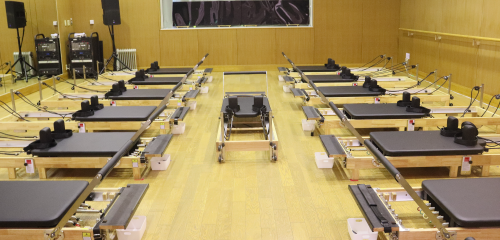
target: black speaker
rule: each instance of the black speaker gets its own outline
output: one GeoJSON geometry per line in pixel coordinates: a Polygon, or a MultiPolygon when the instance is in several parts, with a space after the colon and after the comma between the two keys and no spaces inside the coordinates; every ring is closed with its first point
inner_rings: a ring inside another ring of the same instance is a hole
{"type": "Polygon", "coordinates": [[[24,4],[23,2],[7,1],[5,1],[6,13],[7,18],[8,28],[22,28],[26,26],[26,18],[24,4]]]}
{"type": "Polygon", "coordinates": [[[120,15],[119,0],[101,0],[103,12],[103,21],[105,25],[120,25],[121,23],[120,15]]]}

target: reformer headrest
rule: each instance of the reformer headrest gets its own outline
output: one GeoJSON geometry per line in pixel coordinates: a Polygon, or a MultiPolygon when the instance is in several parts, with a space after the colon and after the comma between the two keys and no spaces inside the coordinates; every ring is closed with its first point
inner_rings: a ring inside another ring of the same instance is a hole
{"type": "Polygon", "coordinates": [[[123,92],[127,91],[127,89],[125,85],[125,81],[123,80],[119,80],[118,83],[119,89],[123,92]]]}
{"type": "Polygon", "coordinates": [[[84,117],[93,116],[94,114],[94,108],[93,110],[88,100],[83,100],[81,104],[81,110],[77,111],[72,115],[72,116],[73,121],[76,117],[84,117]]]}
{"type": "Polygon", "coordinates": [[[405,91],[404,91],[402,95],[402,100],[401,100],[397,102],[397,106],[402,107],[406,107],[411,105],[412,104],[411,95],[409,92],[405,91]]]}
{"type": "Polygon", "coordinates": [[[155,71],[159,70],[159,68],[158,61],[154,61],[156,62],[151,63],[151,68],[149,69],[155,71]]]}
{"type": "Polygon", "coordinates": [[[428,114],[430,113],[430,109],[420,106],[420,98],[419,98],[415,96],[412,99],[411,103],[406,109],[407,112],[422,113],[428,114]]]}
{"type": "Polygon", "coordinates": [[[457,118],[452,116],[449,116],[447,120],[447,126],[442,128],[441,127],[440,134],[443,136],[450,137],[454,137],[455,135],[461,131],[462,130],[458,128],[458,122],[459,122],[457,118]]]}
{"type": "Polygon", "coordinates": [[[135,77],[129,80],[128,82],[131,83],[133,81],[145,81],[147,77],[144,69],[142,69],[140,70],[135,73],[135,77]]]}
{"type": "Polygon", "coordinates": [[[252,106],[252,110],[255,112],[266,112],[267,110],[265,105],[264,104],[264,97],[262,96],[255,96],[254,99],[254,104],[252,106]]]}
{"type": "Polygon", "coordinates": [[[70,130],[66,130],[64,120],[60,119],[54,122],[54,130],[52,133],[52,137],[55,139],[62,139],[67,138],[72,136],[72,131],[70,130]]]}
{"type": "Polygon", "coordinates": [[[36,149],[44,149],[52,147],[56,145],[58,145],[57,144],[52,135],[51,131],[49,127],[46,127],[39,131],[39,139],[31,143],[27,146],[22,149],[29,154],[31,153],[31,150],[36,149]]]}
{"type": "Polygon", "coordinates": [[[97,95],[93,95],[92,97],[91,95],[90,101],[91,99],[90,104],[90,106],[92,110],[99,110],[104,108],[103,104],[99,104],[99,100],[97,95]]]}
{"type": "Polygon", "coordinates": [[[236,96],[229,96],[228,99],[228,104],[226,108],[226,112],[227,111],[230,113],[234,113],[239,111],[240,109],[240,107],[238,103],[238,97],[236,96]]]}
{"type": "Polygon", "coordinates": [[[328,69],[338,69],[339,67],[339,65],[335,63],[335,60],[334,60],[330,58],[329,57],[327,64],[325,64],[325,67],[328,69]]]}
{"type": "Polygon", "coordinates": [[[457,133],[454,138],[454,142],[461,145],[470,146],[475,146],[478,142],[478,131],[475,125],[469,122],[471,124],[462,124],[462,127],[461,132],[457,133]]]}
{"type": "Polygon", "coordinates": [[[378,85],[378,84],[377,80],[371,80],[370,84],[369,91],[374,92],[384,92],[384,94],[386,90],[378,85]]]}
{"type": "Polygon", "coordinates": [[[118,96],[122,95],[123,91],[120,88],[120,87],[119,83],[114,83],[112,86],[111,90],[106,93],[105,94],[105,99],[107,99],[111,96],[118,96]]]}
{"type": "Polygon", "coordinates": [[[372,80],[371,77],[365,77],[364,83],[363,84],[363,88],[369,88],[372,80]]]}

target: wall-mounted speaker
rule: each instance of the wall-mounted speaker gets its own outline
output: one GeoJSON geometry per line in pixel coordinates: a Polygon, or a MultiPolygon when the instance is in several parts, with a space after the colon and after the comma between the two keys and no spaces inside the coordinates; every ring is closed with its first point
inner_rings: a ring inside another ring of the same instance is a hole
{"type": "Polygon", "coordinates": [[[121,23],[120,15],[119,0],[101,0],[103,12],[103,21],[105,25],[120,25],[121,23]]]}
{"type": "Polygon", "coordinates": [[[23,2],[9,1],[5,1],[6,13],[7,18],[8,28],[22,28],[26,26],[26,18],[24,4],[23,2]]]}

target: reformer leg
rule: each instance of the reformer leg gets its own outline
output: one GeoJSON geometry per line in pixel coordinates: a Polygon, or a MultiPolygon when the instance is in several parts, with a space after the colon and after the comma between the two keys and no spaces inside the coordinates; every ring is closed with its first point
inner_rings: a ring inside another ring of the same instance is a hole
{"type": "Polygon", "coordinates": [[[140,167],[134,167],[132,168],[133,174],[133,176],[135,180],[139,180],[143,178],[142,177],[141,172],[142,172],[140,167]]]}
{"type": "Polygon", "coordinates": [[[450,166],[449,169],[449,176],[450,178],[454,178],[458,177],[458,172],[459,166],[450,166]]]}
{"type": "Polygon", "coordinates": [[[39,176],[40,179],[47,179],[47,169],[45,168],[38,168],[39,176]]]}
{"type": "Polygon", "coordinates": [[[351,178],[350,180],[354,181],[358,181],[359,179],[359,169],[351,169],[351,178]]]}
{"type": "Polygon", "coordinates": [[[15,179],[16,177],[16,168],[8,168],[8,175],[9,179],[15,179]]]}
{"type": "Polygon", "coordinates": [[[490,165],[483,165],[482,168],[481,176],[484,177],[488,177],[490,174],[489,175],[490,171],[490,165]]]}

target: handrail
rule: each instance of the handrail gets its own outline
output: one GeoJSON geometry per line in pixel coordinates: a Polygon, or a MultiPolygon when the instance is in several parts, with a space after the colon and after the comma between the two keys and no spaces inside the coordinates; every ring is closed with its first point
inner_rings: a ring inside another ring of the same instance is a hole
{"type": "Polygon", "coordinates": [[[487,41],[500,42],[500,39],[498,38],[494,38],[475,36],[465,35],[448,33],[438,32],[428,31],[412,29],[403,28],[399,28],[399,30],[404,31],[412,32],[416,33],[420,33],[437,35],[444,36],[457,37],[475,40],[482,40],[487,41]]]}

